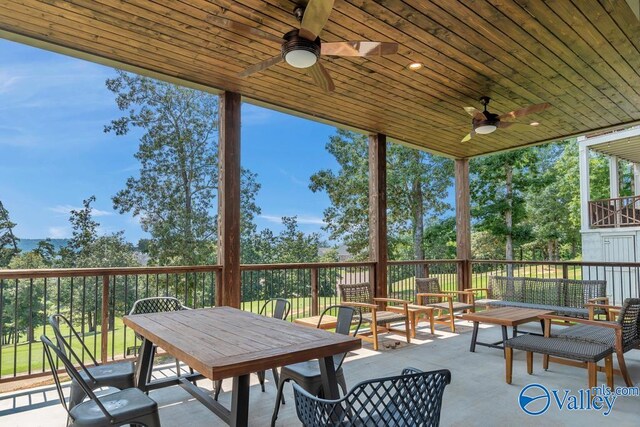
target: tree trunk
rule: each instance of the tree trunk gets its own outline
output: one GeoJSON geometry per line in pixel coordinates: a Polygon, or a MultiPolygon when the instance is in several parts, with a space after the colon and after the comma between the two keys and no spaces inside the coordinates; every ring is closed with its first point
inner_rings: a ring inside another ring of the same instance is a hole
{"type": "MultiPolygon", "coordinates": [[[[424,233],[424,223],[423,200],[423,195],[420,177],[415,177],[413,184],[413,198],[412,202],[413,206],[413,239],[414,259],[423,261],[424,257],[423,239],[424,233]]],[[[420,264],[416,266],[416,277],[425,277],[425,270],[424,265],[420,264]]]]}
{"type": "MultiPolygon", "coordinates": [[[[505,212],[506,239],[505,250],[505,260],[513,260],[513,181],[513,170],[512,165],[508,164],[505,167],[505,187],[506,191],[505,196],[507,204],[507,208],[505,212]]],[[[513,276],[513,264],[507,264],[507,276],[513,276]]]]}
{"type": "Polygon", "coordinates": [[[94,332],[96,328],[95,321],[92,310],[87,313],[88,315],[88,332],[94,332]]]}

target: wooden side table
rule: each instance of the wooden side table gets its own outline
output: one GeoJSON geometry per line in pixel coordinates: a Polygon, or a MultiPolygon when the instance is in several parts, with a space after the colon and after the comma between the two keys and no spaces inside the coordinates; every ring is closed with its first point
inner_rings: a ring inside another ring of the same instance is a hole
{"type": "Polygon", "coordinates": [[[324,315],[321,322],[323,323],[319,324],[320,318],[319,314],[318,316],[314,316],[294,319],[296,320],[292,321],[297,324],[309,327],[323,329],[334,329],[337,325],[337,317],[329,315],[324,315]]]}
{"type": "Polygon", "coordinates": [[[417,324],[420,320],[420,316],[425,315],[428,317],[430,325],[430,331],[433,336],[434,334],[434,324],[433,307],[428,307],[419,305],[409,304],[408,307],[409,318],[411,327],[411,337],[414,338],[416,337],[416,330],[417,324]]]}

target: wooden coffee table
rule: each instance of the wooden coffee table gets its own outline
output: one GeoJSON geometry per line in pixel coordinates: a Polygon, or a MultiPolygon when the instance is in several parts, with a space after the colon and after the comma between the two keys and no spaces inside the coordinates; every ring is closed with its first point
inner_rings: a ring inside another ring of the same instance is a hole
{"type": "MultiPolygon", "coordinates": [[[[512,337],[517,336],[518,330],[518,325],[540,320],[538,316],[555,313],[550,310],[545,310],[521,308],[504,307],[504,308],[491,309],[480,312],[463,314],[462,319],[474,322],[473,331],[470,349],[471,352],[475,352],[476,345],[480,345],[493,348],[504,349],[504,344],[508,338],[507,335],[507,327],[513,327],[512,337]],[[478,329],[480,323],[500,325],[502,330],[502,340],[494,343],[477,342],[478,329]]],[[[541,320],[540,322],[544,332],[544,325],[541,320]]]]}

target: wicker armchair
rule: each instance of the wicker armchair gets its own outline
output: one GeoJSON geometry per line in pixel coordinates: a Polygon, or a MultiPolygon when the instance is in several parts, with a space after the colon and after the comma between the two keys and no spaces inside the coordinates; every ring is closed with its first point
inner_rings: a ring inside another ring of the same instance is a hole
{"type": "Polygon", "coordinates": [[[401,299],[383,298],[373,298],[371,294],[370,283],[361,283],[359,284],[343,284],[338,286],[342,304],[359,308],[362,315],[362,322],[370,324],[370,331],[366,333],[358,333],[358,337],[373,344],[373,349],[378,350],[379,345],[378,338],[378,334],[392,331],[405,333],[407,343],[410,343],[411,335],[411,330],[408,309],[409,302],[401,299]],[[391,328],[391,323],[405,321],[405,331],[391,328]],[[392,309],[391,305],[385,310],[381,310],[377,303],[389,304],[398,304],[392,309]]]}
{"type": "Polygon", "coordinates": [[[415,278],[416,304],[429,307],[433,307],[437,312],[433,317],[433,322],[450,326],[451,331],[455,333],[455,312],[464,311],[471,312],[475,311],[474,294],[472,290],[464,291],[445,291],[441,290],[438,278],[415,278]],[[464,298],[464,302],[459,300],[464,298]]]}
{"type": "MultiPolygon", "coordinates": [[[[622,376],[627,386],[633,386],[633,382],[628,372],[624,357],[625,352],[640,347],[640,298],[628,298],[621,308],[610,306],[596,305],[598,309],[615,310],[619,309],[619,314],[616,321],[595,321],[582,319],[568,318],[560,316],[548,315],[543,317],[551,321],[566,320],[577,323],[577,325],[569,327],[555,333],[549,329],[549,336],[597,344],[604,344],[614,349],[617,357],[619,369],[615,369],[614,373],[622,376]]],[[[546,370],[550,361],[567,365],[566,359],[545,355],[543,361],[543,365],[546,370]]]]}
{"type": "Polygon", "coordinates": [[[294,393],[298,418],[305,427],[345,426],[384,426],[388,427],[411,426],[439,426],[442,400],[445,387],[450,383],[451,373],[447,370],[424,372],[411,368],[407,368],[402,371],[402,375],[365,381],[358,384],[345,396],[338,400],[325,400],[312,395],[294,383],[294,393]]]}

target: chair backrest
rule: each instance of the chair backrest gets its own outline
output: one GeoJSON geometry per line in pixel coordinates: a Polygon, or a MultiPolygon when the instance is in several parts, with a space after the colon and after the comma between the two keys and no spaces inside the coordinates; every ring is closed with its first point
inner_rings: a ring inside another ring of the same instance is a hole
{"type": "Polygon", "coordinates": [[[62,350],[79,365],[88,377],[90,382],[95,382],[95,378],[86,367],[82,359],[73,348],[71,344],[74,336],[77,342],[81,344],[83,351],[83,353],[88,354],[94,366],[98,366],[99,364],[92,353],[86,345],[84,341],[68,319],[60,313],[49,316],[49,323],[54,331],[55,336],[58,347],[62,350]],[[66,339],[62,333],[60,327],[61,321],[69,330],[69,340],[66,339]]]}
{"type": "Polygon", "coordinates": [[[622,327],[622,338],[624,351],[637,347],[640,343],[640,298],[629,298],[625,300],[619,315],[617,321],[622,327]]]}
{"type": "Polygon", "coordinates": [[[147,298],[136,300],[129,313],[130,315],[176,311],[184,310],[189,308],[182,305],[182,304],[177,298],[171,297],[153,297],[147,298]]]}
{"type": "Polygon", "coordinates": [[[282,320],[285,320],[288,316],[290,312],[291,305],[289,301],[285,299],[281,298],[274,298],[265,302],[262,306],[259,312],[260,315],[268,316],[282,320]]]}
{"type": "Polygon", "coordinates": [[[439,424],[441,406],[444,389],[450,382],[451,374],[449,370],[443,370],[424,372],[408,367],[398,376],[370,380],[362,382],[353,387],[343,398],[333,401],[319,398],[310,394],[295,383],[293,384],[298,418],[307,427],[317,427],[331,425],[371,425],[398,426],[435,426],[439,424]]]}
{"type": "MultiPolygon", "coordinates": [[[[361,303],[365,303],[369,304],[373,303],[371,288],[370,283],[359,283],[357,284],[339,284],[338,288],[341,299],[342,302],[361,303]]],[[[369,312],[370,310],[366,308],[363,308],[359,311],[365,312],[369,312]]]]}
{"type": "MultiPolygon", "coordinates": [[[[438,294],[442,292],[440,286],[438,277],[431,277],[429,278],[415,278],[415,291],[414,300],[416,303],[420,303],[417,298],[417,293],[433,293],[438,294]]],[[[440,299],[433,297],[426,297],[421,301],[426,304],[431,303],[435,303],[440,302],[440,299]]]]}
{"type": "MultiPolygon", "coordinates": [[[[337,311],[337,322],[335,330],[335,333],[346,335],[351,335],[356,336],[361,325],[362,321],[362,315],[360,310],[353,307],[337,305],[333,305],[324,309],[320,316],[318,325],[320,325],[324,316],[329,314],[334,311],[337,311]],[[355,324],[356,327],[352,333],[351,327],[355,324]]],[[[334,364],[336,370],[340,368],[346,356],[346,353],[342,353],[333,356],[334,364]]]]}
{"type": "Polygon", "coordinates": [[[52,343],[44,334],[39,338],[43,344],[47,360],[52,372],[60,400],[65,409],[69,414],[69,409],[66,403],[65,399],[53,354],[63,363],[65,370],[71,379],[77,383],[91,400],[93,400],[104,415],[110,422],[114,419],[96,396],[92,389],[88,386],[66,355],[66,353],[57,346],[52,343]]]}

